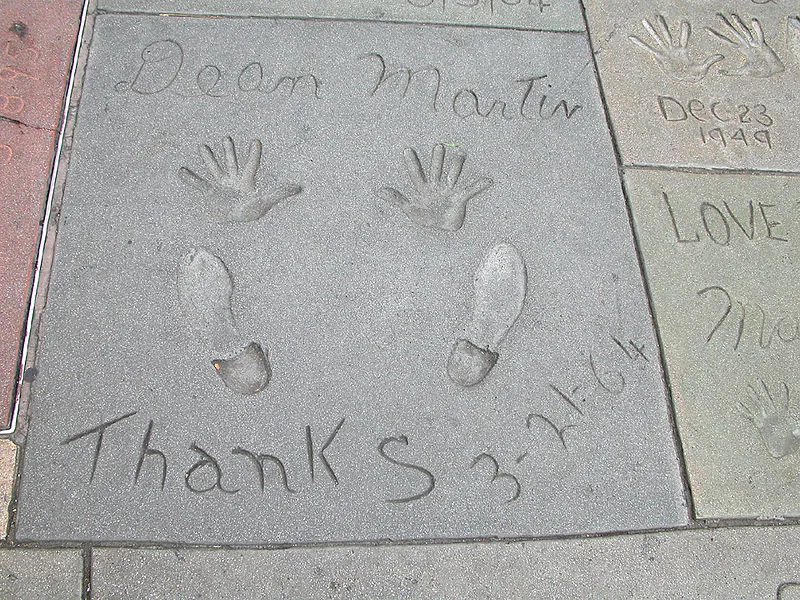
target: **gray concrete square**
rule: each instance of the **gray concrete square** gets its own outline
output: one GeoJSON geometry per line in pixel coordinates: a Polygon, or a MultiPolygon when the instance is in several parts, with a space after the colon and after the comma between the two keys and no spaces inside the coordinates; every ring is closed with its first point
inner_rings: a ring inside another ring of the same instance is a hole
{"type": "Polygon", "coordinates": [[[90,540],[261,544],[393,539],[450,539],[591,533],[677,526],[688,521],[656,343],[587,42],[579,35],[504,30],[325,21],[209,19],[106,15],[97,18],[75,135],[33,388],[32,415],[20,488],[17,537],[23,540],[90,540]]]}
{"type": "Polygon", "coordinates": [[[669,374],[697,516],[707,518],[800,516],[800,406],[798,402],[798,317],[792,312],[800,299],[800,288],[792,266],[798,263],[797,241],[800,182],[797,177],[693,174],[628,169],[626,175],[636,229],[640,239],[669,374]]]}
{"type": "Polygon", "coordinates": [[[800,84],[800,22],[787,3],[750,0],[711,2],[704,0],[683,0],[667,3],[645,0],[621,2],[586,1],[587,16],[605,94],[624,164],[666,165],[798,171],[800,144],[795,132],[800,123],[796,109],[800,84]]]}
{"type": "Polygon", "coordinates": [[[48,600],[52,599],[77,600],[82,599],[83,571],[83,560],[80,550],[9,550],[0,550],[0,597],[11,600],[48,600]]]}

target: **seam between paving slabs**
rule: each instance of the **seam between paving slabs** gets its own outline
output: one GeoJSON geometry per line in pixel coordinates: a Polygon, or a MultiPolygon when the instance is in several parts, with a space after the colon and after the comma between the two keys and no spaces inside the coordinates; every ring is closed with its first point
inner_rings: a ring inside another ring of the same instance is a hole
{"type": "Polygon", "coordinates": [[[800,171],[773,170],[767,169],[751,169],[719,167],[703,167],[684,165],[663,165],[640,163],[631,163],[629,164],[623,164],[624,169],[645,170],[675,172],[712,175],[736,175],[800,177],[800,171]]]}
{"type": "Polygon", "coordinates": [[[91,600],[92,594],[91,576],[92,572],[92,562],[93,560],[92,547],[88,545],[83,548],[82,555],[82,577],[81,596],[82,600],[91,600]]]}
{"type": "MultiPolygon", "coordinates": [[[[15,538],[16,530],[16,504],[18,487],[24,460],[24,441],[21,445],[13,494],[8,539],[0,544],[0,548],[5,547],[36,549],[81,549],[83,558],[83,599],[91,599],[92,548],[243,550],[303,548],[364,547],[379,547],[395,545],[424,545],[527,542],[554,540],[586,539],[668,532],[713,530],[720,528],[790,526],[800,525],[800,518],[786,518],[696,519],[679,436],[674,420],[674,405],[665,365],[659,329],[652,308],[652,300],[633,220],[624,175],[624,168],[651,168],[676,171],[686,170],[703,173],[716,172],[762,175],[771,174],[800,175],[795,173],[722,169],[697,169],[689,167],[670,167],[654,165],[623,165],[614,131],[613,124],[604,93],[591,39],[588,33],[588,22],[584,5],[580,3],[587,31],[557,31],[456,24],[435,24],[448,27],[468,27],[492,29],[513,29],[526,32],[533,31],[571,35],[585,33],[606,118],[616,160],[635,248],[640,265],[644,288],[653,321],[663,373],[662,382],[665,386],[670,406],[670,419],[679,459],[681,476],[690,516],[689,524],[684,526],[632,531],[628,530],[588,534],[570,534],[546,536],[471,538],[414,539],[324,542],[319,543],[233,544],[206,544],[153,541],[104,542],[91,540],[75,541],[18,542],[15,538]]],[[[74,59],[75,64],[82,63],[81,68],[73,72],[67,89],[80,93],[92,36],[91,30],[95,16],[103,14],[158,16],[150,13],[134,13],[88,10],[87,6],[94,1],[86,0],[81,28],[88,25],[88,34],[85,40],[77,41],[74,59]]],[[[352,19],[282,17],[252,17],[224,16],[230,18],[288,19],[296,20],[395,23],[391,21],[352,19]]],[[[58,209],[61,196],[54,203],[48,238],[52,242],[57,234],[58,209]]],[[[70,148],[66,149],[57,168],[61,177],[59,194],[63,194],[65,168],[69,161],[70,148]]],[[[62,126],[71,138],[76,122],[73,105],[64,108],[73,113],[62,126]]],[[[46,299],[47,283],[46,277],[37,294],[46,299]]],[[[32,337],[29,356],[35,355],[35,336],[32,337]]],[[[425,22],[397,22],[408,25],[425,25],[425,22]]],[[[167,15],[206,18],[210,15],[167,15]]],[[[42,310],[43,305],[37,307],[37,313],[42,310]]]]}
{"type": "Polygon", "coordinates": [[[662,371],[662,381],[668,406],[669,421],[679,467],[684,497],[691,521],[696,520],[696,512],[681,438],[677,425],[676,411],[663,346],[662,338],[654,307],[650,285],[638,235],[635,224],[623,169],[623,164],[611,114],[606,98],[593,44],[589,31],[589,24],[584,2],[581,0],[580,4],[586,30],[586,36],[599,93],[605,116],[618,169],[618,174],[631,233],[642,279],[642,283],[657,343],[659,360],[662,371]]]}
{"type": "Polygon", "coordinates": [[[274,20],[327,21],[351,23],[376,23],[398,25],[423,26],[460,27],[482,29],[495,29],[525,32],[555,33],[571,35],[583,35],[585,30],[569,29],[528,28],[503,25],[460,23],[449,23],[438,21],[421,20],[417,21],[393,19],[330,17],[320,16],[262,15],[231,15],[219,13],[157,13],[142,11],[132,11],[97,9],[94,15],[118,15],[123,16],[197,18],[252,20],[274,20]]]}
{"type": "Polygon", "coordinates": [[[608,532],[537,536],[458,538],[420,538],[365,540],[351,540],[293,543],[243,543],[239,544],[197,543],[158,541],[72,541],[18,542],[13,545],[15,549],[45,550],[62,549],[84,550],[88,549],[177,550],[222,550],[235,551],[280,550],[296,549],[301,550],[344,548],[378,548],[406,546],[426,546],[527,543],[568,541],[613,538],[660,534],[674,534],[682,532],[710,532],[722,529],[727,530],[784,527],[790,528],[800,525],[800,518],[777,520],[720,520],[710,521],[698,520],[685,526],[637,530],[622,530],[608,532]]]}

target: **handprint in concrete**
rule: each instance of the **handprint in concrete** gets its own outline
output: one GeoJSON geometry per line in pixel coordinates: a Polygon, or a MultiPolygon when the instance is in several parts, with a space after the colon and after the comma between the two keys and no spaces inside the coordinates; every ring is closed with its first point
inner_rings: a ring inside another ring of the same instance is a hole
{"type": "Polygon", "coordinates": [[[207,173],[205,177],[199,175],[187,167],[180,168],[178,174],[181,180],[204,193],[212,202],[211,212],[214,217],[222,221],[239,222],[254,221],[264,216],[276,204],[301,192],[301,187],[294,183],[275,184],[269,191],[259,190],[255,179],[261,163],[262,153],[262,143],[257,139],[252,142],[248,156],[241,165],[231,136],[223,140],[223,152],[220,159],[207,144],[200,145],[199,151],[207,173]]]}
{"type": "Polygon", "coordinates": [[[776,399],[762,379],[758,381],[758,385],[748,385],[749,403],[739,402],[738,405],[741,412],[752,424],[759,434],[770,455],[775,458],[780,458],[800,452],[800,423],[789,413],[789,390],[785,382],[781,382],[781,392],[782,398],[776,399]]]}
{"type": "Polygon", "coordinates": [[[225,358],[213,358],[211,363],[224,384],[234,392],[244,395],[253,395],[266,388],[271,376],[271,368],[267,352],[256,342],[250,342],[241,350],[231,308],[231,298],[233,291],[233,282],[227,267],[221,259],[204,248],[198,248],[190,251],[180,259],[177,279],[179,300],[184,317],[196,332],[201,335],[210,355],[225,354],[225,358]]]}
{"type": "Polygon", "coordinates": [[[673,36],[665,19],[662,15],[656,15],[655,25],[645,18],[641,23],[653,39],[651,43],[646,42],[636,35],[630,35],[629,40],[653,56],[663,72],[673,80],[690,83],[696,83],[704,79],[712,65],[723,60],[724,56],[720,54],[716,54],[696,60],[691,57],[688,49],[691,33],[691,24],[685,20],[681,22],[678,36],[673,36]]]}
{"type": "Polygon", "coordinates": [[[720,73],[731,76],[748,76],[758,78],[766,78],[781,72],[785,70],[784,64],[771,47],[766,43],[764,33],[760,23],[756,18],[752,19],[749,28],[737,14],[732,13],[729,18],[719,12],[719,17],[722,22],[721,32],[711,28],[706,28],[709,33],[735,48],[745,59],[744,63],[739,67],[731,69],[720,68],[720,73]]]}
{"type": "Polygon", "coordinates": [[[414,194],[409,198],[396,189],[388,187],[378,190],[377,195],[387,202],[400,208],[415,223],[421,226],[449,231],[458,231],[462,226],[465,218],[467,203],[472,199],[489,188],[493,183],[492,178],[482,177],[465,186],[458,185],[466,157],[463,153],[456,153],[451,158],[448,173],[444,175],[445,147],[441,143],[433,147],[430,171],[426,173],[415,150],[410,148],[405,149],[404,156],[408,173],[414,188],[414,194]]]}
{"type": "Polygon", "coordinates": [[[447,364],[447,373],[452,381],[464,387],[472,386],[482,381],[495,365],[499,357],[498,348],[521,313],[527,292],[527,276],[525,262],[517,249],[507,242],[493,247],[477,271],[474,279],[475,301],[472,320],[463,337],[456,341],[447,364]]]}

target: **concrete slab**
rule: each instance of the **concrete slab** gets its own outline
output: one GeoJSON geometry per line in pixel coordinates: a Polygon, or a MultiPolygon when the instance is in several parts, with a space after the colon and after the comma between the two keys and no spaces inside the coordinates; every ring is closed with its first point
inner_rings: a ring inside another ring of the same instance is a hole
{"type": "Polygon", "coordinates": [[[43,328],[18,512],[18,539],[126,540],[254,543],[537,535],[667,527],[687,522],[654,337],[610,143],[585,39],[575,35],[386,24],[99,16],[80,109],[43,328]]]}
{"type": "Polygon", "coordinates": [[[800,564],[796,553],[789,551],[800,543],[798,529],[782,527],[630,535],[607,538],[544,541],[532,543],[354,548],[315,550],[237,551],[148,550],[99,549],[93,555],[93,599],[194,598],[206,595],[220,600],[256,597],[327,599],[406,598],[423,599],[532,598],[605,598],[658,599],[713,598],[764,600],[795,597],[800,564]]]}
{"type": "Polygon", "coordinates": [[[799,225],[800,179],[780,176],[700,175],[629,170],[626,176],[665,352],[697,513],[701,517],[746,517],[800,514],[800,424],[797,401],[800,355],[795,351],[798,335],[796,310],[800,292],[790,266],[800,260],[795,239],[799,225]]]}
{"type": "Polygon", "coordinates": [[[272,0],[268,2],[253,0],[99,0],[98,7],[108,11],[130,11],[163,14],[250,16],[302,18],[347,19],[487,26],[493,27],[558,31],[584,31],[584,23],[578,0],[393,0],[389,2],[378,0],[362,0],[356,3],[345,0],[272,0]]]}
{"type": "Polygon", "coordinates": [[[49,599],[80,600],[82,596],[83,563],[81,553],[75,550],[0,550],[0,597],[17,600],[34,600],[49,599]]]}
{"type": "Polygon", "coordinates": [[[794,133],[800,124],[797,110],[800,75],[800,22],[784,3],[738,0],[721,3],[702,0],[683,0],[667,3],[645,0],[611,3],[598,0],[586,1],[588,19],[604,89],[624,163],[797,171],[800,142],[794,133]]]}
{"type": "Polygon", "coordinates": [[[9,422],[17,374],[21,340],[24,332],[31,281],[31,276],[35,261],[43,209],[47,194],[49,173],[53,148],[53,133],[0,120],[0,173],[3,177],[4,186],[0,191],[0,199],[3,209],[0,213],[0,420],[4,426],[9,422]]]}

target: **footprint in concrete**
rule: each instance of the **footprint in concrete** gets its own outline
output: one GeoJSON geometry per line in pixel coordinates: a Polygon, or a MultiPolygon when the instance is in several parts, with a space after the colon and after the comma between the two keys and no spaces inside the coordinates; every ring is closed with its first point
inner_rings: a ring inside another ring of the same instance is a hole
{"type": "Polygon", "coordinates": [[[782,398],[777,400],[761,379],[758,385],[748,385],[749,405],[739,401],[738,405],[741,412],[752,424],[758,432],[769,454],[775,458],[779,458],[800,452],[800,423],[789,413],[789,390],[785,382],[781,384],[782,398]]]}
{"type": "Polygon", "coordinates": [[[240,350],[231,307],[231,298],[233,291],[233,282],[227,267],[221,259],[204,248],[195,248],[180,259],[177,278],[179,299],[184,316],[197,332],[203,336],[210,352],[215,355],[224,353],[226,358],[215,358],[210,362],[224,384],[234,392],[244,395],[254,395],[266,387],[272,375],[268,354],[257,342],[251,342],[240,350]]]}
{"type": "Polygon", "coordinates": [[[472,386],[482,381],[499,359],[498,348],[521,313],[527,292],[527,276],[525,262],[517,249],[509,243],[501,243],[491,249],[476,273],[474,280],[475,298],[474,313],[465,337],[457,340],[448,359],[447,370],[450,379],[457,384],[466,387],[472,386]]]}
{"type": "Polygon", "coordinates": [[[223,336],[234,333],[234,320],[231,308],[231,298],[233,291],[233,283],[227,268],[222,260],[204,248],[195,248],[180,258],[178,273],[178,289],[180,302],[185,317],[194,327],[206,335],[223,336]]]}
{"type": "Polygon", "coordinates": [[[212,364],[222,380],[229,389],[242,395],[255,395],[266,387],[272,375],[268,354],[257,342],[250,342],[243,350],[226,359],[212,359],[212,364]]]}
{"type": "Polygon", "coordinates": [[[208,177],[203,177],[186,167],[180,167],[178,174],[181,180],[199,190],[212,200],[212,216],[222,221],[235,222],[245,222],[254,221],[266,215],[269,210],[278,203],[301,192],[302,188],[294,183],[275,184],[268,193],[257,189],[256,176],[262,159],[262,145],[259,139],[254,140],[246,160],[240,164],[232,137],[226,137],[223,141],[222,161],[207,144],[201,145],[199,151],[208,173],[208,177]]]}

